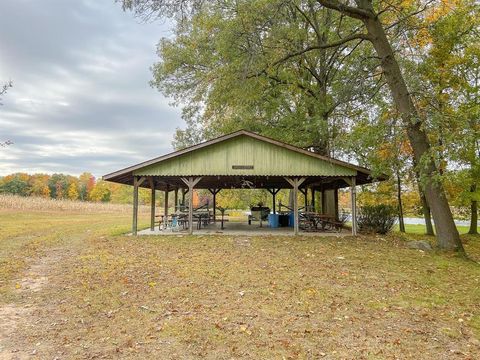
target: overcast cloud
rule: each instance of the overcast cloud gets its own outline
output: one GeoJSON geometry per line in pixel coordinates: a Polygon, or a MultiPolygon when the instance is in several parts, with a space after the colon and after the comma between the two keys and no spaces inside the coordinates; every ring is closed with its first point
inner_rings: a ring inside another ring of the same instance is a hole
{"type": "Polygon", "coordinates": [[[88,170],[99,176],[118,169],[172,151],[171,144],[175,128],[182,125],[180,109],[169,107],[169,101],[147,83],[152,77],[149,67],[156,61],[155,47],[160,37],[170,35],[167,24],[146,24],[121,10],[121,6],[112,0],[0,0],[2,27],[0,34],[0,82],[12,80],[15,86],[3,97],[0,109],[0,141],[11,139],[15,145],[0,149],[0,176],[15,172],[61,172],[77,175],[88,170]]]}

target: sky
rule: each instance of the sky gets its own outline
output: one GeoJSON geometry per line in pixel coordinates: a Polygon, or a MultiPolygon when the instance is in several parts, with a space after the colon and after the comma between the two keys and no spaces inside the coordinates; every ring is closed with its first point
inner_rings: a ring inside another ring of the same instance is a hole
{"type": "Polygon", "coordinates": [[[97,177],[119,169],[172,151],[171,143],[176,128],[183,126],[180,109],[169,105],[171,101],[149,85],[152,76],[150,68],[157,60],[156,45],[161,37],[168,37],[172,32],[167,22],[144,23],[129,12],[123,12],[121,5],[111,0],[0,0],[2,27],[0,34],[0,84],[12,79],[13,87],[1,98],[0,115],[0,141],[11,140],[14,144],[0,149],[0,177],[15,172],[39,173],[62,173],[78,175],[85,171],[91,172],[97,177]]]}

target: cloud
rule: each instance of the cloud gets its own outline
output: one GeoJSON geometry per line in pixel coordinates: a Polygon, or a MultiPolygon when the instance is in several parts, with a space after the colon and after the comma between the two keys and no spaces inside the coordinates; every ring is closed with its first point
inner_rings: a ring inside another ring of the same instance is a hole
{"type": "Polygon", "coordinates": [[[0,138],[14,141],[14,145],[0,150],[0,176],[16,171],[33,172],[63,172],[73,174],[90,171],[98,176],[171,151],[171,142],[175,128],[182,125],[180,110],[169,106],[169,100],[148,85],[151,75],[149,68],[156,60],[155,47],[160,37],[169,35],[169,24],[139,22],[131,13],[124,13],[113,0],[44,0],[5,0],[0,3],[2,18],[2,31],[0,35],[0,81],[13,80],[14,86],[3,98],[4,105],[0,107],[0,138]]]}

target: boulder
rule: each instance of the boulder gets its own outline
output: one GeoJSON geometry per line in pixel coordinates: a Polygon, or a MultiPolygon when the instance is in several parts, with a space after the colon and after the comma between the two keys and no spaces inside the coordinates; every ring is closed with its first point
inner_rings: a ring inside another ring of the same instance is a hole
{"type": "Polygon", "coordinates": [[[432,251],[433,249],[430,243],[424,240],[419,240],[421,241],[411,241],[407,242],[407,247],[412,249],[416,249],[424,251],[432,251]]]}

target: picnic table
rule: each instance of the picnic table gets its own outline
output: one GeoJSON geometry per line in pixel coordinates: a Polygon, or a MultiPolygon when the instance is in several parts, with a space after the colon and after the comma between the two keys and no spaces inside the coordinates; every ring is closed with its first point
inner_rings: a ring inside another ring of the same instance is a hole
{"type": "Polygon", "coordinates": [[[201,229],[201,226],[207,226],[211,219],[211,217],[210,212],[200,211],[198,212],[194,212],[193,214],[193,218],[197,223],[197,229],[201,229]]]}
{"type": "Polygon", "coordinates": [[[323,231],[328,230],[332,230],[341,231],[343,223],[337,220],[335,216],[313,212],[304,212],[299,214],[300,220],[300,226],[302,230],[309,231],[316,231],[320,230],[323,231]]]}
{"type": "MultiPolygon", "coordinates": [[[[159,226],[159,230],[181,226],[185,229],[188,227],[188,213],[183,211],[177,211],[176,213],[170,214],[169,213],[166,219],[164,214],[160,214],[155,216],[158,220],[159,226]]],[[[201,229],[214,221],[213,212],[207,208],[206,210],[204,206],[194,210],[193,215],[193,221],[196,225],[197,229],[201,229]]],[[[224,222],[229,220],[224,219],[225,214],[223,212],[221,220],[223,229],[223,222],[224,222]]]]}
{"type": "Polygon", "coordinates": [[[159,230],[162,230],[162,225],[164,230],[168,228],[168,227],[173,228],[173,227],[182,226],[184,230],[188,224],[188,214],[182,213],[175,213],[173,214],[168,214],[167,218],[165,220],[165,216],[164,214],[156,215],[155,217],[159,218],[159,230]]]}

